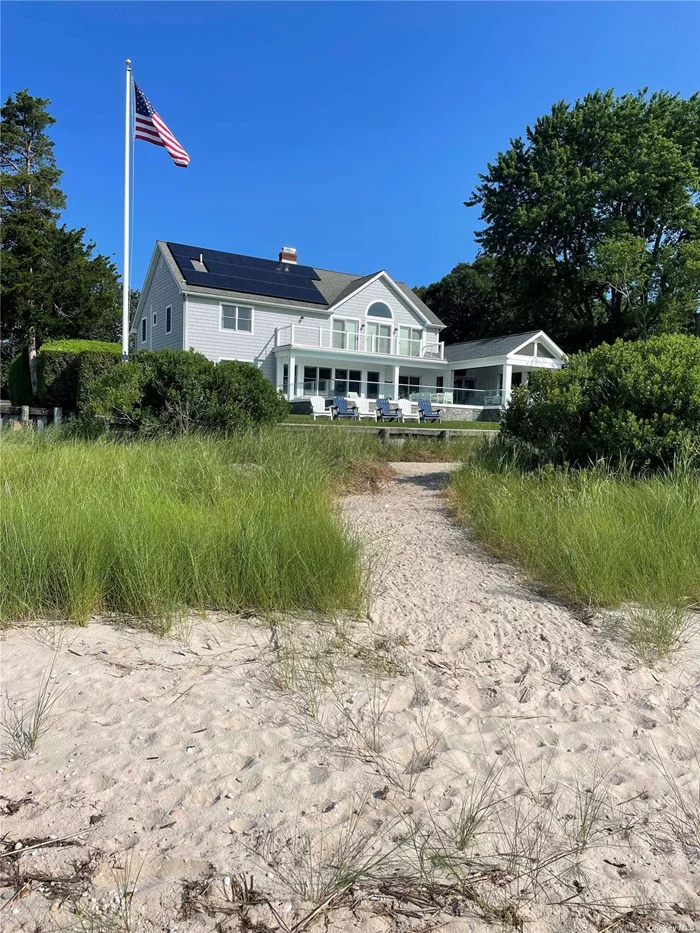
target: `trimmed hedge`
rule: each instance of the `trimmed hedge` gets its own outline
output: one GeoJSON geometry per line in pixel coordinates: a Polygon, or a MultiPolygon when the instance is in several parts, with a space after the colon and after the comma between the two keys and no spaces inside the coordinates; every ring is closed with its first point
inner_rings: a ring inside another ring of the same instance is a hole
{"type": "Polygon", "coordinates": [[[277,423],[287,416],[289,409],[287,402],[256,366],[247,363],[237,362],[214,363],[195,351],[163,350],[139,352],[130,363],[121,363],[89,384],[83,404],[81,419],[87,431],[105,430],[111,425],[138,428],[145,432],[186,433],[193,430],[228,433],[265,424],[277,423]]]}
{"type": "Polygon", "coordinates": [[[573,355],[563,369],[556,371],[535,370],[531,372],[528,385],[515,389],[502,421],[501,442],[517,453],[524,467],[547,463],[586,466],[601,460],[613,466],[624,466],[637,472],[670,468],[680,458],[693,454],[700,457],[700,337],[672,334],[635,342],[619,340],[613,345],[604,344],[590,351],[573,355]]]}
{"type": "Polygon", "coordinates": [[[28,351],[26,347],[22,352],[17,355],[12,361],[8,369],[8,392],[11,403],[16,406],[29,405],[32,399],[31,381],[29,367],[28,351]]]}
{"type": "Polygon", "coordinates": [[[86,401],[88,396],[87,384],[115,366],[121,359],[121,348],[119,344],[101,341],[81,340],[59,340],[43,343],[37,355],[37,367],[38,397],[41,404],[51,407],[58,406],[70,409],[80,408],[86,401]]]}

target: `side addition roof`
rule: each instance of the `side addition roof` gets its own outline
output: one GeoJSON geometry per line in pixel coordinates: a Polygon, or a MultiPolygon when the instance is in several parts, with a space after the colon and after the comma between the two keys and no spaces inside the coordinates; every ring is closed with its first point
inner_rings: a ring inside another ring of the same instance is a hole
{"type": "Polygon", "coordinates": [[[522,333],[490,338],[484,338],[445,346],[445,359],[451,362],[473,359],[487,358],[506,355],[514,351],[530,340],[543,333],[540,329],[522,333]]]}

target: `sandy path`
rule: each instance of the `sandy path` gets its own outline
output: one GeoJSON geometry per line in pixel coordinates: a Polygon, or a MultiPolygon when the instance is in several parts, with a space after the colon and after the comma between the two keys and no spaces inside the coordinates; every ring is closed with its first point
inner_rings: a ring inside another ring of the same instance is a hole
{"type": "MultiPolygon", "coordinates": [[[[275,910],[263,904],[245,913],[260,930],[283,930],[308,915],[314,898],[300,893],[313,871],[327,881],[338,861],[337,841],[358,809],[366,851],[383,851],[416,824],[450,833],[464,801],[489,773],[498,774],[498,797],[506,802],[485,819],[475,850],[499,865],[520,863],[572,849],[582,799],[602,800],[580,858],[557,859],[522,897],[499,867],[484,889],[494,904],[516,902],[518,917],[537,933],[601,930],[614,919],[616,929],[700,931],[700,847],[673,829],[677,806],[656,759],[661,760],[687,800],[700,793],[696,749],[700,748],[700,668],[696,643],[654,670],[639,667],[623,646],[519,583],[513,568],[487,557],[452,520],[441,492],[450,465],[396,464],[397,477],[380,494],[351,497],[343,504],[347,521],[364,539],[375,570],[370,622],[281,620],[272,633],[265,619],[201,619],[165,638],[94,622],[87,629],[11,629],[1,644],[3,682],[11,698],[30,701],[50,663],[60,691],[52,726],[28,760],[2,762],[0,808],[5,850],[32,839],[86,835],[0,862],[7,883],[0,906],[0,927],[36,931],[75,923],[73,903],[83,904],[80,929],[113,929],[94,919],[119,913],[117,882],[130,846],[140,873],[132,903],[134,930],[241,930],[240,913],[227,909],[224,877],[251,873],[275,910]],[[10,865],[25,873],[73,879],[54,886],[32,879],[20,899],[10,883],[10,865]],[[638,904],[638,917],[615,918],[638,904]],[[73,897],[58,908],[63,889],[73,897]]],[[[478,908],[461,902],[434,916],[432,906],[398,910],[395,897],[358,897],[356,904],[329,913],[330,929],[370,932],[432,929],[435,922],[450,933],[493,929],[478,908]]],[[[515,886],[531,886],[532,872],[515,886]]]]}

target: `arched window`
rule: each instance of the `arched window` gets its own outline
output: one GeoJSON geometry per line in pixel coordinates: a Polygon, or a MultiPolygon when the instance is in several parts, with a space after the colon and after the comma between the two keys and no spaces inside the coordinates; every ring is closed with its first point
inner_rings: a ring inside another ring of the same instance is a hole
{"type": "Polygon", "coordinates": [[[392,319],[392,313],[389,307],[385,303],[378,301],[370,305],[366,313],[368,317],[382,318],[385,319],[392,319]]]}

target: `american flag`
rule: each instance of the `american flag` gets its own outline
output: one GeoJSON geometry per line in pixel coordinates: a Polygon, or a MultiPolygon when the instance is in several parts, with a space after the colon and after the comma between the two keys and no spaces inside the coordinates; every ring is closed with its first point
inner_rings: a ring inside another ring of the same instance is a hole
{"type": "Polygon", "coordinates": [[[187,167],[190,161],[189,155],[179,143],[139,87],[134,81],[135,101],[135,138],[166,148],[176,166],[181,167],[187,167]]]}

